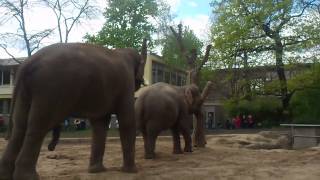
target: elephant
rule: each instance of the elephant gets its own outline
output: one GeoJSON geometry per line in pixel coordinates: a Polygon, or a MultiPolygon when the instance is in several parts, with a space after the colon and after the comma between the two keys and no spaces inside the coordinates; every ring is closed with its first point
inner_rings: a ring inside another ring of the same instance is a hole
{"type": "Polygon", "coordinates": [[[110,120],[106,121],[105,117],[113,113],[117,114],[123,155],[122,172],[136,172],[135,159],[135,144],[136,124],[134,118],[134,92],[139,89],[143,81],[143,75],[146,58],[146,43],[144,39],[141,54],[135,49],[130,48],[108,49],[97,45],[82,43],[58,43],[44,47],[27,59],[19,68],[13,95],[13,107],[12,116],[13,129],[0,161],[0,179],[31,180],[40,178],[36,170],[36,166],[42,143],[47,132],[62,122],[67,117],[74,115],[81,117],[88,118],[92,127],[92,135],[91,152],[88,171],[94,173],[104,171],[103,158],[105,150],[106,128],[110,120]]]}
{"type": "Polygon", "coordinates": [[[155,159],[155,145],[157,137],[162,130],[170,129],[173,137],[173,153],[178,154],[182,153],[180,142],[180,133],[184,136],[185,144],[184,152],[192,152],[192,142],[191,138],[192,122],[193,113],[200,111],[202,102],[201,95],[198,87],[193,84],[180,87],[160,82],[140,89],[138,92],[139,96],[135,102],[135,118],[137,122],[137,128],[142,134],[144,140],[145,158],[148,159],[155,159]]]}
{"type": "Polygon", "coordinates": [[[62,126],[60,125],[56,125],[58,126],[53,127],[52,132],[52,138],[50,142],[47,147],[49,151],[54,151],[57,144],[58,144],[61,132],[62,126]]]}

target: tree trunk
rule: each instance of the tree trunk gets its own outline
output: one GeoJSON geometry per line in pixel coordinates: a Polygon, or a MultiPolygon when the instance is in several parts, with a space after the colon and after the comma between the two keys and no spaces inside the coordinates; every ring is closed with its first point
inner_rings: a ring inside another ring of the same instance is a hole
{"type": "Polygon", "coordinates": [[[206,142],[205,137],[204,122],[204,118],[202,108],[202,106],[209,93],[210,88],[212,84],[212,82],[210,81],[208,81],[202,92],[201,97],[201,108],[195,114],[194,112],[195,117],[195,121],[196,121],[193,134],[193,138],[194,146],[197,147],[205,147],[206,142]]]}
{"type": "Polygon", "coordinates": [[[195,126],[196,124],[195,129],[193,133],[193,138],[194,146],[197,147],[205,147],[206,143],[204,128],[204,118],[203,113],[201,108],[199,111],[195,113],[196,121],[195,126]]]}
{"type": "Polygon", "coordinates": [[[248,62],[248,56],[247,52],[244,52],[243,54],[244,56],[242,58],[244,63],[244,67],[243,76],[245,81],[244,88],[244,93],[245,97],[250,99],[251,97],[251,90],[249,77],[248,72],[248,67],[249,69],[248,62]]]}
{"type": "Polygon", "coordinates": [[[275,38],[276,50],[275,49],[276,63],[276,68],[280,83],[280,91],[282,100],[283,108],[284,111],[288,110],[290,97],[289,99],[288,97],[287,80],[286,78],[284,66],[282,57],[283,55],[283,46],[280,38],[278,37],[279,38],[275,38]]]}

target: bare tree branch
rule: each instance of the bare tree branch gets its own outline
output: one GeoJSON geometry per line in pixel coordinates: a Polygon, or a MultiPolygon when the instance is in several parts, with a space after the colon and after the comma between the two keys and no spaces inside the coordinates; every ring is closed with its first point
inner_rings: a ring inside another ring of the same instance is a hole
{"type": "Polygon", "coordinates": [[[60,41],[60,42],[64,42],[67,43],[69,38],[69,36],[72,30],[76,24],[81,24],[81,20],[84,19],[89,19],[93,18],[96,13],[97,11],[98,13],[98,9],[96,6],[90,5],[90,0],[42,0],[45,4],[48,7],[54,12],[57,20],[57,28],[59,33],[60,41]]]}
{"type": "MultiPolygon", "coordinates": [[[[39,47],[39,43],[46,37],[50,34],[41,32],[39,33],[32,34],[30,35],[26,27],[25,16],[25,12],[26,8],[30,5],[28,0],[20,0],[14,1],[6,0],[2,0],[0,3],[0,7],[4,8],[5,9],[7,13],[5,14],[7,17],[3,19],[9,20],[11,18],[17,21],[19,25],[18,27],[17,34],[15,35],[17,39],[21,39],[24,41],[25,47],[27,51],[28,56],[31,56],[32,52],[39,47]]],[[[45,31],[48,32],[50,31],[45,31]]]]}
{"type": "Polygon", "coordinates": [[[13,60],[19,64],[21,64],[21,62],[14,57],[7,49],[6,45],[2,44],[0,44],[0,46],[13,60]]]}

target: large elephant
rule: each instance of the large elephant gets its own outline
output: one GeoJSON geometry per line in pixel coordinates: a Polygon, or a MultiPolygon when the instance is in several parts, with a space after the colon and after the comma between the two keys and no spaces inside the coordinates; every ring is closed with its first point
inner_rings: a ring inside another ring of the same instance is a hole
{"type": "Polygon", "coordinates": [[[143,88],[138,91],[139,96],[136,100],[135,105],[135,113],[138,128],[141,132],[144,140],[145,156],[146,159],[151,159],[155,158],[155,145],[157,137],[162,130],[171,129],[174,143],[173,153],[182,153],[180,142],[180,133],[184,136],[185,144],[184,152],[192,152],[191,132],[192,126],[192,114],[200,110],[202,101],[199,89],[196,85],[189,85],[181,87],[171,85],[164,83],[157,83],[150,86],[143,88]]]}
{"type": "Polygon", "coordinates": [[[0,161],[0,179],[12,179],[19,180],[40,179],[35,169],[43,140],[47,132],[68,117],[75,115],[89,119],[93,130],[90,161],[88,170],[92,173],[104,171],[103,158],[105,150],[106,130],[108,121],[104,118],[112,113],[116,113],[119,120],[119,126],[123,155],[123,165],[122,170],[126,172],[135,172],[135,137],[136,133],[134,115],[134,93],[140,86],[143,81],[143,75],[146,56],[146,46],[145,40],[141,56],[136,50],[129,48],[111,50],[95,45],[76,43],[63,43],[51,45],[43,48],[26,60],[19,69],[14,90],[13,109],[13,127],[12,134],[0,161]]]}

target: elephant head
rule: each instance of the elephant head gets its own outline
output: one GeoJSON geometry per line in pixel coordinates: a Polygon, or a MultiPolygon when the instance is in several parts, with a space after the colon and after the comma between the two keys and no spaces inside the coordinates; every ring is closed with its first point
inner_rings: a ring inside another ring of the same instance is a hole
{"type": "Polygon", "coordinates": [[[199,89],[195,84],[191,84],[183,87],[184,91],[184,96],[188,106],[188,110],[190,114],[196,113],[200,111],[202,103],[202,99],[201,94],[199,89]]]}

